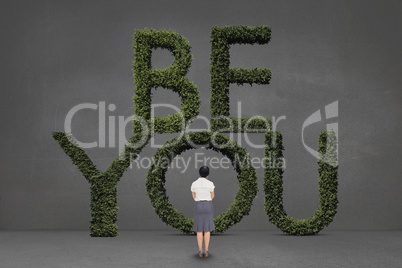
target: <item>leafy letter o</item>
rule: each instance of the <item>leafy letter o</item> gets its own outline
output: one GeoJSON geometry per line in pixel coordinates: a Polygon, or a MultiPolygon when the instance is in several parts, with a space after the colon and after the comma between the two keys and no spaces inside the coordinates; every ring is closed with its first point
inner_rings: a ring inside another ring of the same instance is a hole
{"type": "Polygon", "coordinates": [[[222,134],[208,131],[203,131],[199,132],[187,132],[185,137],[179,136],[165,143],[163,147],[157,150],[154,161],[147,174],[146,183],[147,193],[154,208],[158,216],[168,225],[185,233],[192,233],[193,229],[194,219],[186,217],[171,204],[166,194],[165,183],[165,175],[169,165],[173,158],[185,151],[194,148],[188,140],[191,140],[192,144],[205,146],[206,149],[210,149],[221,153],[229,158],[238,175],[239,188],[233,202],[227,211],[214,218],[215,228],[214,232],[222,233],[241,220],[244,215],[248,215],[252,205],[252,202],[257,193],[257,179],[255,170],[251,163],[248,155],[245,149],[241,147],[233,140],[222,134]]]}

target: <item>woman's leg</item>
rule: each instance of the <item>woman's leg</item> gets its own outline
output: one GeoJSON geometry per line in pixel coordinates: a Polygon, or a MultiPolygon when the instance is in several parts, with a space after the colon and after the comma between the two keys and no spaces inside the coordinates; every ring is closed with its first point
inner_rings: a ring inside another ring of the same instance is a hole
{"type": "Polygon", "coordinates": [[[208,251],[210,239],[210,232],[204,232],[204,236],[205,250],[208,251]]]}
{"type": "Polygon", "coordinates": [[[200,251],[202,251],[203,235],[203,232],[197,232],[197,239],[199,250],[200,251]]]}

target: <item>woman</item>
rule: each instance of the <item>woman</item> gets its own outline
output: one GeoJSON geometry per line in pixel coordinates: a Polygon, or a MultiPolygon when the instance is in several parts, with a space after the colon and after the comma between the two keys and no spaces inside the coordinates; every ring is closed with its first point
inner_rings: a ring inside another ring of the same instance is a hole
{"type": "Polygon", "coordinates": [[[206,166],[202,166],[199,170],[200,177],[192,183],[191,188],[193,198],[196,202],[194,212],[194,230],[197,234],[197,239],[199,251],[198,254],[199,257],[209,257],[209,252],[210,232],[214,230],[215,226],[213,221],[214,215],[214,210],[212,200],[214,197],[214,189],[215,187],[213,183],[207,179],[209,172],[209,168],[206,166]],[[205,245],[205,251],[203,252],[202,248],[203,240],[205,245]]]}

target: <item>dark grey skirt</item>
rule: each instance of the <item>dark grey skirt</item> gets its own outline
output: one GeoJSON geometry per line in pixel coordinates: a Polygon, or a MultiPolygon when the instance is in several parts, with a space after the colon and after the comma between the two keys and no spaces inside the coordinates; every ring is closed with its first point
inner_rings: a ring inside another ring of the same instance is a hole
{"type": "Polygon", "coordinates": [[[195,232],[200,232],[204,231],[209,232],[214,230],[215,228],[213,220],[214,216],[214,209],[212,201],[197,201],[196,203],[195,201],[194,216],[194,228],[193,228],[195,232]]]}

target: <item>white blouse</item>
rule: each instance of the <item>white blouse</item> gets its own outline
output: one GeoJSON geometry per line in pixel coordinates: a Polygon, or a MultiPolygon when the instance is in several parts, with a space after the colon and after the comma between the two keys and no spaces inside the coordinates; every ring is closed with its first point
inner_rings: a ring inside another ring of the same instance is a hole
{"type": "Polygon", "coordinates": [[[212,200],[211,195],[210,193],[213,192],[215,187],[213,183],[207,179],[202,177],[201,177],[192,183],[191,187],[191,191],[196,193],[196,196],[195,201],[199,201],[204,200],[210,201],[212,200]]]}

